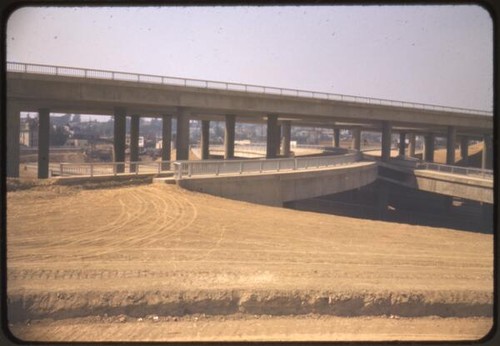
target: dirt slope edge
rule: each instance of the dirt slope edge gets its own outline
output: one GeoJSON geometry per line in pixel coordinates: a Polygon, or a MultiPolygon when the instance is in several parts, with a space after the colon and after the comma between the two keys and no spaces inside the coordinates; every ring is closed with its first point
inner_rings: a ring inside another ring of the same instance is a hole
{"type": "Polygon", "coordinates": [[[405,317],[416,317],[429,316],[452,317],[492,316],[492,294],[484,292],[452,292],[448,291],[412,292],[364,292],[290,291],[277,290],[271,291],[206,290],[196,291],[156,291],[74,292],[57,292],[40,294],[34,293],[15,293],[8,296],[10,322],[32,319],[46,318],[59,319],[97,315],[118,315],[123,314],[134,317],[140,317],[153,314],[163,316],[180,316],[192,314],[225,315],[240,313],[255,315],[271,315],[282,316],[287,315],[318,314],[336,316],[372,316],[395,315],[405,317]]]}

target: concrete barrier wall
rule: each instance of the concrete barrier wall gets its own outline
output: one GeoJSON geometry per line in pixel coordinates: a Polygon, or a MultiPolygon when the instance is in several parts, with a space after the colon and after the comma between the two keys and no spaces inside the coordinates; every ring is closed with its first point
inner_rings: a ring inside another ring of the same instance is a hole
{"type": "Polygon", "coordinates": [[[359,162],[351,165],[298,172],[279,172],[266,174],[221,176],[217,177],[195,177],[178,180],[177,184],[181,187],[190,190],[232,199],[267,205],[280,206],[285,202],[310,198],[341,192],[358,188],[371,183],[377,179],[377,165],[373,162],[359,162]]]}
{"type": "Polygon", "coordinates": [[[493,181],[484,179],[435,172],[427,171],[415,171],[416,184],[416,188],[426,191],[451,196],[492,204],[493,202],[493,181]]]}

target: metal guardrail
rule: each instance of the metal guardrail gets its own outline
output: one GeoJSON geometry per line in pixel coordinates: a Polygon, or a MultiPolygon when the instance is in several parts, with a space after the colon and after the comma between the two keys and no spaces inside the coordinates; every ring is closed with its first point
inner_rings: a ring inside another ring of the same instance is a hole
{"type": "Polygon", "coordinates": [[[422,162],[418,162],[415,167],[417,169],[426,170],[430,170],[447,173],[463,175],[479,177],[489,179],[493,179],[494,174],[493,170],[473,168],[448,165],[434,163],[422,162]]]}
{"type": "Polygon", "coordinates": [[[178,161],[173,163],[174,167],[174,175],[175,179],[182,179],[186,177],[199,176],[203,175],[214,176],[233,174],[265,173],[286,171],[315,169],[325,167],[329,167],[352,163],[360,160],[362,154],[358,153],[352,153],[344,155],[313,157],[276,159],[240,160],[213,160],[191,161],[178,161]]]}
{"type": "Polygon", "coordinates": [[[66,176],[88,176],[92,177],[96,176],[113,175],[115,176],[124,173],[129,174],[150,173],[154,173],[158,174],[162,172],[166,172],[173,171],[173,166],[171,161],[167,161],[151,162],[147,163],[139,161],[128,162],[88,163],[59,163],[59,172],[55,169],[51,170],[53,175],[58,175],[62,177],[66,176]]]}
{"type": "Polygon", "coordinates": [[[151,83],[189,87],[195,87],[209,89],[217,89],[285,96],[290,96],[330,100],[399,107],[416,109],[441,111],[479,115],[492,116],[492,112],[465,108],[451,107],[419,103],[376,98],[304,90],[236,83],[174,77],[114,71],[38,64],[33,64],[14,62],[7,62],[7,72],[14,72],[29,73],[97,79],[101,79],[123,81],[130,81],[142,83],[151,83]]]}
{"type": "MultiPolygon", "coordinates": [[[[265,156],[267,149],[267,143],[254,143],[252,144],[235,144],[234,148],[235,152],[239,153],[256,154],[265,156]]],[[[328,151],[329,147],[322,145],[307,145],[301,144],[291,148],[291,150],[317,150],[328,151]]],[[[220,152],[225,150],[225,146],[220,144],[210,144],[209,148],[211,152],[220,152]]],[[[201,150],[201,144],[198,143],[190,145],[190,149],[195,150],[201,150]]]]}

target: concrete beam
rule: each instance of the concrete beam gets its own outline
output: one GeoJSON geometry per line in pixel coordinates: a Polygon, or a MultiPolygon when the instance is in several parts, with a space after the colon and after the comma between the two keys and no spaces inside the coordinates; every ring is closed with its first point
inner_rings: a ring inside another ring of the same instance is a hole
{"type": "Polygon", "coordinates": [[[340,146],[340,129],[338,128],[334,128],[333,131],[333,146],[337,148],[341,147],[340,146]]]}
{"type": "Polygon", "coordinates": [[[210,121],[208,120],[202,120],[201,122],[202,126],[201,137],[201,160],[205,160],[209,159],[209,141],[210,125],[210,121]]]}
{"type": "MultiPolygon", "coordinates": [[[[131,116],[130,131],[130,161],[135,162],[139,160],[139,150],[138,146],[139,136],[140,116],[136,115],[131,116]]],[[[137,168],[137,164],[132,164],[131,162],[130,167],[130,172],[136,172],[137,168]]]]}
{"type": "Polygon", "coordinates": [[[176,146],[176,160],[189,160],[189,118],[190,114],[185,110],[180,109],[177,114],[177,123],[176,146]]]}
{"type": "MultiPolygon", "coordinates": [[[[114,118],[114,139],[113,152],[114,156],[113,161],[118,162],[124,162],[125,160],[126,131],[126,110],[123,108],[116,108],[114,118]]],[[[116,166],[116,173],[123,173],[125,170],[124,164],[120,164],[116,166]]]]}
{"type": "MultiPolygon", "coordinates": [[[[26,73],[13,73],[7,72],[7,99],[18,99],[28,106],[35,104],[40,108],[47,107],[53,111],[65,108],[106,111],[112,111],[113,107],[118,106],[130,109],[134,107],[142,109],[141,114],[163,112],[168,108],[187,107],[194,112],[226,114],[233,111],[238,114],[259,117],[263,114],[271,114],[308,119],[316,118],[329,122],[334,117],[336,122],[354,122],[363,123],[371,121],[391,121],[395,127],[397,122],[416,127],[426,126],[454,126],[473,129],[485,133],[493,129],[493,117],[470,114],[383,105],[369,106],[365,104],[346,101],[313,99],[293,96],[280,97],[276,95],[255,93],[241,93],[230,90],[226,91],[167,85],[152,85],[128,81],[116,81],[45,75],[26,73]]],[[[22,110],[29,110],[26,106],[22,110]]]]}
{"type": "Polygon", "coordinates": [[[447,143],[446,160],[446,164],[451,165],[455,164],[455,154],[456,134],[456,127],[454,126],[448,126],[447,133],[447,143]]]}
{"type": "Polygon", "coordinates": [[[226,115],[225,118],[225,126],[224,149],[224,159],[232,159],[234,158],[235,136],[235,123],[236,117],[233,115],[226,115]]]}
{"type": "Polygon", "coordinates": [[[277,150],[278,142],[279,141],[276,135],[277,131],[277,118],[279,118],[275,115],[268,115],[267,120],[267,139],[266,154],[266,158],[276,158],[276,154],[277,150]]]}
{"type": "Polygon", "coordinates": [[[45,179],[49,177],[49,167],[50,155],[49,151],[50,141],[50,113],[49,109],[39,109],[38,113],[39,117],[38,140],[38,179],[45,179]]]}
{"type": "MultiPolygon", "coordinates": [[[[172,116],[168,115],[164,115],[162,118],[162,161],[171,161],[171,154],[172,122],[172,116]]],[[[163,162],[162,166],[162,170],[170,170],[169,164],[163,162]]]]}
{"type": "Polygon", "coordinates": [[[423,157],[426,162],[433,162],[434,160],[435,140],[435,135],[431,133],[429,133],[424,136],[424,157],[423,157]]]}
{"type": "Polygon", "coordinates": [[[291,136],[291,121],[283,121],[282,124],[282,142],[283,156],[288,157],[290,157],[291,152],[290,148],[291,136]]]}
{"type": "Polygon", "coordinates": [[[7,158],[6,167],[6,173],[7,177],[19,177],[20,151],[20,116],[21,108],[16,104],[12,102],[7,102],[6,132],[6,160],[7,158]]]}
{"type": "Polygon", "coordinates": [[[382,137],[381,160],[384,162],[390,161],[389,160],[391,156],[391,143],[392,131],[392,127],[391,123],[387,121],[383,121],[382,124],[382,137]]]}

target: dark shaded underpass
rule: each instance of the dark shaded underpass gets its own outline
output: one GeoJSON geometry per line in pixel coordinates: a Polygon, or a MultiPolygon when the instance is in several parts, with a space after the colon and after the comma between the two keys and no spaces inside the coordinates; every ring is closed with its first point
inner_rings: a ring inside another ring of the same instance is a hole
{"type": "Polygon", "coordinates": [[[296,201],[284,204],[286,208],[352,217],[435,227],[439,227],[490,234],[493,232],[493,206],[474,201],[446,196],[413,189],[394,184],[379,179],[373,183],[362,188],[341,193],[304,200],[296,201]]]}

